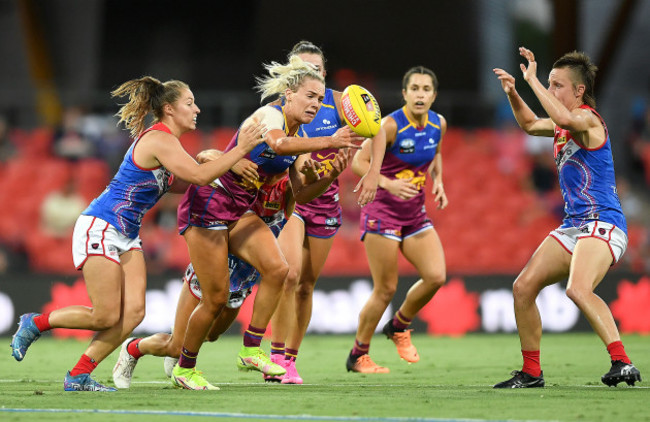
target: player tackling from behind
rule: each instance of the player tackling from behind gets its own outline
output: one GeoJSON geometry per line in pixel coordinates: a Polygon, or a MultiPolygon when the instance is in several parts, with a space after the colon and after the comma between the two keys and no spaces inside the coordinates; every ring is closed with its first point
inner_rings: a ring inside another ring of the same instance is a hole
{"type": "Polygon", "coordinates": [[[514,308],[524,363],[521,371],[514,371],[511,378],[495,385],[494,388],[520,388],[543,387],[545,383],[540,365],[541,319],[535,300],[541,290],[547,286],[568,278],[566,294],[577,305],[606,346],[611,358],[611,369],[600,378],[607,386],[615,386],[622,381],[630,385],[641,380],[640,373],[627,356],[611,312],[607,304],[593,292],[603,279],[609,268],[621,258],[627,246],[627,227],[617,193],[609,133],[601,116],[595,111],[594,84],[597,68],[586,54],[576,51],[566,54],[555,62],[549,76],[549,88],[545,88],[536,76],[537,66],[533,52],[520,46],[519,53],[529,63],[520,65],[523,76],[549,117],[539,119],[515,90],[515,78],[502,69],[494,69],[508,98],[516,119],[522,129],[531,135],[553,137],[555,159],[559,176],[559,182],[565,203],[565,217],[561,226],[549,233],[517,278],[513,286],[514,308]]]}

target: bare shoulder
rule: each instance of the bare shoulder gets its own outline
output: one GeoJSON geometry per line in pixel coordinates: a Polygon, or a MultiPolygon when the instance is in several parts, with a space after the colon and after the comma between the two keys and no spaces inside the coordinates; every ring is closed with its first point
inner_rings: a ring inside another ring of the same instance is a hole
{"type": "Polygon", "coordinates": [[[245,120],[242,126],[248,125],[251,121],[256,120],[257,122],[265,124],[268,130],[275,129],[282,129],[284,124],[284,118],[282,112],[276,108],[270,105],[266,105],[259,108],[250,116],[245,120]]]}
{"type": "Polygon", "coordinates": [[[389,115],[382,119],[382,127],[386,135],[386,145],[392,145],[396,139],[397,131],[397,123],[393,117],[389,115]]]}
{"type": "Polygon", "coordinates": [[[440,128],[443,136],[447,129],[447,122],[444,116],[438,113],[436,113],[438,116],[440,120],[440,128]]]}

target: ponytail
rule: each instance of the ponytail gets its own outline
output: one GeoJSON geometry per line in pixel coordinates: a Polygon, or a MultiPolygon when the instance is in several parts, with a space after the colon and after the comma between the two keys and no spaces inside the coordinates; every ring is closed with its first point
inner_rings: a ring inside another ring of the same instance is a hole
{"type": "Polygon", "coordinates": [[[122,105],[116,116],[120,118],[118,124],[123,122],[125,127],[129,130],[132,137],[134,138],[144,131],[146,122],[145,121],[148,114],[152,113],[154,117],[154,123],[160,121],[164,115],[163,108],[165,104],[173,104],[180,96],[182,89],[190,89],[183,81],[172,80],[162,83],[157,79],[150,76],[145,76],[138,79],[127,81],[111,92],[111,97],[121,97],[128,96],[129,100],[127,103],[122,105]]]}

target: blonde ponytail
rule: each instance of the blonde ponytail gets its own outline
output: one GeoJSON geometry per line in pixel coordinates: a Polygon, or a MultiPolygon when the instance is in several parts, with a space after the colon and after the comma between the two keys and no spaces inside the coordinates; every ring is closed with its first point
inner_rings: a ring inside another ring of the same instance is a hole
{"type": "Polygon", "coordinates": [[[269,75],[262,78],[256,78],[256,90],[261,93],[261,100],[276,95],[283,96],[286,89],[289,89],[295,92],[302,84],[306,78],[312,78],[324,83],[324,78],[316,71],[314,67],[297,56],[291,56],[288,64],[284,65],[276,62],[272,62],[264,65],[269,75]]]}

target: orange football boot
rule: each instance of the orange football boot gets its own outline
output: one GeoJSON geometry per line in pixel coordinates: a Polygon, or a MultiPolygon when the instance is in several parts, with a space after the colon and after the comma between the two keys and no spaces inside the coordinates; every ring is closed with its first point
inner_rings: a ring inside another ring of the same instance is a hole
{"type": "Polygon", "coordinates": [[[356,372],[361,373],[389,373],[390,371],[388,368],[380,366],[373,362],[368,353],[360,356],[355,360],[350,354],[346,363],[346,367],[348,371],[356,372]]]}
{"type": "Polygon", "coordinates": [[[410,363],[418,362],[420,358],[415,347],[411,341],[411,330],[410,329],[400,332],[395,331],[390,320],[389,320],[382,330],[385,335],[395,343],[399,356],[403,359],[410,363]]]}

